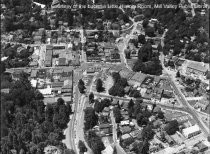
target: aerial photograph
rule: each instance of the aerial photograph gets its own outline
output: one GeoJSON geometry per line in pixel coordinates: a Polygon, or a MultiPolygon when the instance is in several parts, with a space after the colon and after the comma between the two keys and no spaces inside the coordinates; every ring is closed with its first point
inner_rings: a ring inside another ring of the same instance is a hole
{"type": "Polygon", "coordinates": [[[210,154],[210,59],[209,18],[210,0],[1,0],[1,118],[1,154],[210,154]]]}

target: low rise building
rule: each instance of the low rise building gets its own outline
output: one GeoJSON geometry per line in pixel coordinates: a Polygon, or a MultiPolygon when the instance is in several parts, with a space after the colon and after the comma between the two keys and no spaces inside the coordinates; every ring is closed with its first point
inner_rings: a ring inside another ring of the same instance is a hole
{"type": "Polygon", "coordinates": [[[201,133],[201,131],[198,125],[194,125],[194,126],[189,127],[182,130],[183,135],[187,138],[190,138],[197,135],[201,133]]]}
{"type": "Polygon", "coordinates": [[[195,105],[195,107],[198,107],[202,109],[200,110],[206,110],[209,104],[209,100],[205,99],[202,99],[198,101],[195,105]]]}
{"type": "Polygon", "coordinates": [[[204,63],[196,62],[189,62],[187,68],[186,72],[188,73],[192,73],[198,75],[205,75],[207,73],[208,69],[209,68],[205,67],[204,63]]]}
{"type": "Polygon", "coordinates": [[[107,124],[103,124],[99,125],[99,130],[101,133],[100,132],[101,136],[107,136],[112,134],[112,125],[108,123],[107,124]]]}

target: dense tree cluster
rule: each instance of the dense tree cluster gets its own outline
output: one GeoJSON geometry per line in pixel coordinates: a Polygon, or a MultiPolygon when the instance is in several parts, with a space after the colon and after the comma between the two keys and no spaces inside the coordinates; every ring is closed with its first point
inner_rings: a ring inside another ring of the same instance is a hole
{"type": "Polygon", "coordinates": [[[121,77],[119,73],[113,72],[112,75],[113,81],[114,79],[114,84],[109,90],[109,94],[115,96],[123,97],[125,94],[124,88],[128,85],[127,81],[126,79],[121,77]]]}
{"type": "Polygon", "coordinates": [[[78,147],[81,153],[87,152],[87,148],[84,143],[83,141],[79,140],[78,145],[78,147]]]}
{"type": "Polygon", "coordinates": [[[159,58],[159,54],[152,51],[152,47],[150,42],[145,43],[140,49],[138,53],[138,59],[134,65],[133,67],[133,71],[138,72],[140,71],[147,74],[158,75],[162,74],[162,67],[159,58]]]}
{"type": "Polygon", "coordinates": [[[90,107],[87,108],[83,111],[85,112],[84,119],[85,123],[84,124],[85,127],[83,128],[86,130],[92,129],[96,124],[97,126],[98,121],[98,117],[95,112],[94,108],[90,107]]]}
{"type": "Polygon", "coordinates": [[[89,95],[89,103],[93,103],[94,101],[94,94],[91,92],[89,95]]]}
{"type": "Polygon", "coordinates": [[[89,146],[92,150],[94,154],[101,154],[101,150],[102,152],[105,148],[105,147],[100,137],[96,135],[97,134],[93,131],[89,131],[87,137],[87,142],[89,146]]]}
{"type": "Polygon", "coordinates": [[[167,133],[167,134],[172,135],[176,133],[177,130],[178,132],[179,128],[178,121],[176,120],[172,120],[174,121],[171,121],[167,124],[165,128],[164,128],[167,133]]]}
{"type": "Polygon", "coordinates": [[[81,79],[80,79],[78,83],[78,88],[81,94],[85,93],[85,89],[86,89],[84,81],[81,79]]]}
{"type": "Polygon", "coordinates": [[[0,67],[4,67],[3,69],[7,68],[11,68],[24,67],[28,66],[30,61],[30,57],[33,53],[34,52],[30,49],[33,49],[29,47],[20,51],[21,52],[17,52],[18,47],[21,47],[21,45],[18,45],[12,46],[9,44],[3,47],[5,48],[2,48],[1,46],[1,51],[3,56],[8,57],[7,59],[2,62],[2,66],[0,67]],[[31,50],[32,52],[30,52],[31,50]]]}
{"type": "Polygon", "coordinates": [[[49,145],[53,145],[59,147],[61,150],[66,149],[65,145],[60,141],[64,138],[63,133],[63,129],[65,129],[69,120],[69,116],[71,112],[71,107],[69,104],[65,104],[61,98],[54,104],[49,104],[45,106],[42,100],[43,98],[42,94],[32,88],[30,83],[27,79],[27,75],[23,74],[21,79],[15,82],[11,89],[10,94],[2,94],[1,101],[2,108],[1,111],[1,116],[2,136],[2,140],[1,147],[2,153],[10,153],[10,150],[14,149],[19,153],[32,153],[30,154],[42,153],[45,147],[49,145]]]}
{"type": "Polygon", "coordinates": [[[114,118],[115,116],[115,121],[116,123],[120,123],[120,122],[122,118],[120,110],[118,107],[114,107],[116,108],[113,108],[114,118]]]}
{"type": "Polygon", "coordinates": [[[9,1],[3,0],[3,4],[5,4],[7,9],[5,10],[4,14],[3,27],[6,32],[15,31],[19,29],[23,29],[26,30],[26,34],[30,37],[33,31],[40,28],[46,28],[49,26],[49,22],[47,19],[47,14],[42,14],[42,10],[40,6],[33,4],[31,0],[9,1]]]}
{"type": "Polygon", "coordinates": [[[103,82],[101,79],[97,79],[96,84],[96,88],[97,92],[103,92],[104,91],[103,82]]]}
{"type": "Polygon", "coordinates": [[[109,99],[105,98],[106,99],[102,99],[101,101],[96,100],[94,106],[94,108],[97,113],[102,112],[105,107],[109,107],[111,103],[111,101],[109,99]]]}

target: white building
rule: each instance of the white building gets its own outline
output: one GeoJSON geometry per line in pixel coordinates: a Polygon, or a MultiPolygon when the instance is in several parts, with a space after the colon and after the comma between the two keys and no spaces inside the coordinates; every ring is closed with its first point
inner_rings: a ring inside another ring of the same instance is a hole
{"type": "Polygon", "coordinates": [[[104,154],[112,154],[114,150],[113,149],[111,145],[110,145],[106,147],[107,148],[100,153],[104,154]]]}
{"type": "Polygon", "coordinates": [[[198,125],[194,125],[194,126],[189,127],[182,130],[183,135],[187,138],[190,138],[197,135],[201,133],[201,131],[198,125]]]}

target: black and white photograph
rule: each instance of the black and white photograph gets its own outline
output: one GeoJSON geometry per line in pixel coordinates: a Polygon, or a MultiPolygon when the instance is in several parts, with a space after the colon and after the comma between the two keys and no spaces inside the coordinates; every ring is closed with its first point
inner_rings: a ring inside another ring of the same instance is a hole
{"type": "Polygon", "coordinates": [[[210,154],[210,59],[209,18],[210,0],[1,0],[1,109],[1,154],[210,154]]]}

